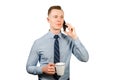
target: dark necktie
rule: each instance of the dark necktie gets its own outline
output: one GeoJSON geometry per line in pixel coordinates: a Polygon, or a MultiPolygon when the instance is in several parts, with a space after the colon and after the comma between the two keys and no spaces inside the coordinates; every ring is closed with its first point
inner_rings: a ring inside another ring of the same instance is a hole
{"type": "MultiPolygon", "coordinates": [[[[55,35],[54,38],[55,38],[54,47],[54,63],[60,62],[60,58],[59,45],[59,41],[58,40],[59,36],[57,35],[55,35]]],[[[53,77],[56,79],[54,80],[58,80],[60,76],[59,76],[55,73],[53,77]]]]}
{"type": "Polygon", "coordinates": [[[55,35],[54,38],[55,38],[54,47],[54,63],[60,62],[60,58],[59,45],[59,41],[58,40],[59,36],[57,35],[55,35]]]}

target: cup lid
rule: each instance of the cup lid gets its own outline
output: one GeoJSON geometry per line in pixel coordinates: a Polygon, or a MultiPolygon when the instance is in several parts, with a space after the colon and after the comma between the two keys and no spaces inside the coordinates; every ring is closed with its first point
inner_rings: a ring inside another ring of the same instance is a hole
{"type": "Polygon", "coordinates": [[[59,65],[65,65],[65,63],[63,62],[59,62],[55,64],[56,66],[59,65]]]}

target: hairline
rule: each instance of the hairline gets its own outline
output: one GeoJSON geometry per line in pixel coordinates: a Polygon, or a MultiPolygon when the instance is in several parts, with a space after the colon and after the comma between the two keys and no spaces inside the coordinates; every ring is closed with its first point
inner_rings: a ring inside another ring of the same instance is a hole
{"type": "Polygon", "coordinates": [[[49,15],[52,11],[53,10],[61,10],[64,14],[63,8],[62,10],[61,6],[51,6],[48,10],[48,17],[49,15]]]}

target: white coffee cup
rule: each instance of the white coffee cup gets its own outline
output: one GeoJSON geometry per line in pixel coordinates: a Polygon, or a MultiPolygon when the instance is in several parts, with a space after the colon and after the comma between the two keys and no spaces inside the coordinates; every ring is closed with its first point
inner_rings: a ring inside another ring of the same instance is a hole
{"type": "Polygon", "coordinates": [[[55,64],[56,70],[57,75],[61,76],[64,75],[65,65],[65,63],[61,62],[55,64]]]}

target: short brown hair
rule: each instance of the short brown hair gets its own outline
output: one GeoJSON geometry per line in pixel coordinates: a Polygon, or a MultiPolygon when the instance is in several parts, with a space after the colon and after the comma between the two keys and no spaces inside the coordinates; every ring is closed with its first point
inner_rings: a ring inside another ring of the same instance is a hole
{"type": "Polygon", "coordinates": [[[55,9],[62,10],[61,6],[55,5],[56,6],[51,6],[48,10],[48,16],[52,10],[55,9]]]}

